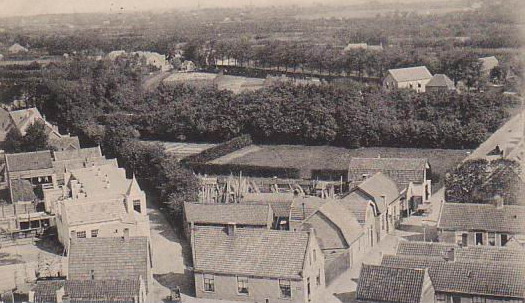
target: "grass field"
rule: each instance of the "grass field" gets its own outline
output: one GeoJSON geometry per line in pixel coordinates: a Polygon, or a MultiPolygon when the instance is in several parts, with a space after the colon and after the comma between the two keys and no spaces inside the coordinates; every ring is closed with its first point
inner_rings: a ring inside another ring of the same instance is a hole
{"type": "Polygon", "coordinates": [[[259,145],[255,146],[250,146],[233,153],[217,159],[211,162],[221,164],[229,163],[236,164],[244,164],[264,166],[283,167],[293,167],[301,169],[301,174],[305,176],[309,174],[312,169],[346,169],[351,157],[382,157],[386,158],[390,157],[403,158],[427,158],[431,164],[433,173],[439,176],[440,182],[434,185],[434,190],[439,189],[442,185],[442,181],[444,176],[447,171],[453,168],[465,158],[469,150],[418,149],[412,148],[370,148],[348,149],[339,147],[327,146],[271,145],[259,145]]]}

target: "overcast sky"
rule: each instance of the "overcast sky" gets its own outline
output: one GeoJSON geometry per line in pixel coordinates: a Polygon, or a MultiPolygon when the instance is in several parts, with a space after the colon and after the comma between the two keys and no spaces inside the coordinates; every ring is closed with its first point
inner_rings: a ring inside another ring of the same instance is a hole
{"type": "Polygon", "coordinates": [[[153,10],[181,8],[197,8],[198,4],[202,7],[224,7],[235,6],[237,7],[251,4],[256,6],[267,5],[313,4],[313,2],[334,3],[345,3],[347,4],[365,1],[363,0],[0,0],[0,16],[36,15],[41,14],[72,13],[101,12],[118,12],[119,10],[130,11],[153,10]]]}

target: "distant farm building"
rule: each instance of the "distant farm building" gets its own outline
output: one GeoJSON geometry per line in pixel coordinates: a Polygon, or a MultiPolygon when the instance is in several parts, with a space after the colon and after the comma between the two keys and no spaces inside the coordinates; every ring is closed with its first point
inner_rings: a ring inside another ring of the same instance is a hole
{"type": "Polygon", "coordinates": [[[397,89],[406,88],[414,90],[418,92],[425,92],[426,84],[432,79],[432,75],[428,69],[424,66],[420,66],[416,67],[404,68],[396,69],[392,69],[388,70],[388,74],[383,81],[383,87],[390,90],[393,89],[397,89]]]}

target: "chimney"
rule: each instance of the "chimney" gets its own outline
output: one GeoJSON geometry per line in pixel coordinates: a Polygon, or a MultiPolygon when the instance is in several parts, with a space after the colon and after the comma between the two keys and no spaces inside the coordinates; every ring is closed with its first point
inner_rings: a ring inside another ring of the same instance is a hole
{"type": "Polygon", "coordinates": [[[504,204],[504,198],[499,195],[495,195],[493,199],[494,199],[494,203],[496,207],[496,208],[500,209],[503,208],[504,204]]]}
{"type": "Polygon", "coordinates": [[[450,247],[452,248],[447,248],[443,253],[443,259],[446,261],[454,261],[454,255],[455,257],[454,248],[450,247]]]}
{"type": "Polygon", "coordinates": [[[130,238],[129,232],[129,228],[124,228],[123,235],[123,239],[125,242],[129,242],[129,236],[130,238]]]}
{"type": "Polygon", "coordinates": [[[234,236],[236,231],[236,224],[234,223],[227,223],[227,235],[232,236],[234,236]]]}

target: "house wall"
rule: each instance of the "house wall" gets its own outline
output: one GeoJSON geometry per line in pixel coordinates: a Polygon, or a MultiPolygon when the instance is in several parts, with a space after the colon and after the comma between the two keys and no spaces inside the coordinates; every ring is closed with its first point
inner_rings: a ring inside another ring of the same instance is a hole
{"type": "MultiPolygon", "coordinates": [[[[462,242],[462,235],[465,234],[467,235],[467,246],[476,246],[476,233],[482,233],[483,244],[481,245],[492,246],[489,243],[489,232],[483,231],[458,231],[438,229],[438,237],[440,242],[451,243],[456,244],[462,242]]],[[[516,234],[506,233],[492,233],[490,234],[494,234],[495,242],[493,246],[498,246],[502,246],[501,239],[501,235],[507,235],[508,240],[516,234]]]]}
{"type": "Polygon", "coordinates": [[[422,289],[422,293],[420,302],[426,302],[430,303],[435,302],[435,290],[432,284],[430,277],[429,278],[428,273],[429,272],[425,273],[425,276],[422,289]]]}
{"type": "Polygon", "coordinates": [[[423,80],[410,81],[398,82],[397,84],[397,88],[401,89],[403,88],[407,88],[415,90],[417,92],[425,92],[425,88],[426,84],[431,80],[429,79],[421,79],[423,80]],[[419,84],[422,87],[418,87],[419,84]]]}
{"type": "MultiPolygon", "coordinates": [[[[449,293],[437,292],[435,296],[435,302],[440,303],[456,302],[452,299],[454,298],[462,303],[475,303],[479,302],[490,303],[523,303],[524,301],[523,299],[501,298],[496,297],[480,296],[473,296],[469,294],[459,294],[457,293],[453,294],[449,293]]],[[[425,300],[421,302],[426,302],[425,300]]]]}
{"type": "Polygon", "coordinates": [[[291,287],[291,298],[282,298],[279,286],[279,279],[248,277],[248,281],[249,295],[238,294],[237,283],[237,277],[232,275],[214,275],[215,292],[204,292],[204,282],[202,273],[195,273],[195,289],[197,298],[217,299],[237,301],[260,302],[264,302],[267,298],[271,303],[306,302],[305,291],[303,280],[290,281],[291,287]]]}

